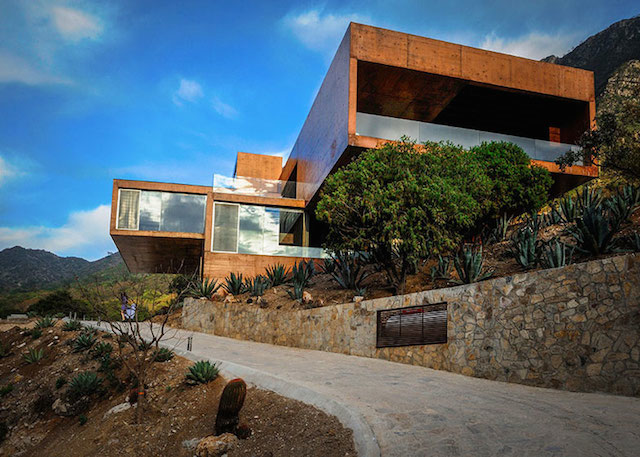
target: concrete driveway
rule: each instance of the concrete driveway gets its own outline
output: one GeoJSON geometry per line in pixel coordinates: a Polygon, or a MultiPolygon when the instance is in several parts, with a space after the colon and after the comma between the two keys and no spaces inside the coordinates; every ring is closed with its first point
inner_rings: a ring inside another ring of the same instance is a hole
{"type": "Polygon", "coordinates": [[[436,370],[379,360],[332,353],[277,346],[238,340],[187,331],[172,330],[165,345],[194,360],[207,359],[220,362],[226,376],[241,376],[250,383],[314,405],[336,416],[347,426],[353,429],[360,455],[406,456],[627,456],[640,456],[640,399],[601,394],[581,394],[478,379],[436,370]],[[186,351],[186,340],[191,335],[193,343],[193,351],[186,351]]]}

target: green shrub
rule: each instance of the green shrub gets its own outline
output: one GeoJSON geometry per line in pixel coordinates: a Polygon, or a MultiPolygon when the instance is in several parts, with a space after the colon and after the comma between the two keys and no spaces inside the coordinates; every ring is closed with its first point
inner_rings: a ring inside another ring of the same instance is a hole
{"type": "Polygon", "coordinates": [[[212,299],[215,294],[221,286],[215,278],[210,280],[205,278],[205,279],[192,283],[188,290],[188,295],[195,298],[199,298],[212,299]]]}
{"type": "Polygon", "coordinates": [[[23,355],[23,357],[27,364],[30,364],[37,363],[43,359],[44,357],[44,349],[29,348],[28,353],[23,355]]]}
{"type": "Polygon", "coordinates": [[[83,332],[78,335],[73,341],[73,352],[83,352],[89,350],[95,343],[97,339],[93,333],[87,332],[83,332]]]}
{"type": "Polygon", "coordinates": [[[64,323],[63,328],[62,326],[63,331],[77,331],[82,329],[82,325],[80,321],[76,320],[69,320],[64,323]]]}
{"type": "Polygon", "coordinates": [[[153,361],[163,363],[161,362],[166,362],[170,360],[174,357],[174,352],[169,349],[162,347],[155,351],[155,352],[153,356],[153,361]]]}
{"type": "Polygon", "coordinates": [[[551,186],[553,182],[551,175],[546,169],[531,164],[529,156],[518,146],[512,143],[502,142],[485,142],[470,149],[470,151],[482,165],[484,173],[488,176],[491,184],[491,191],[486,197],[483,203],[487,207],[483,219],[492,220],[504,214],[515,215],[538,210],[547,203],[551,186]]]}
{"type": "Polygon", "coordinates": [[[225,282],[222,286],[227,292],[233,295],[239,295],[245,292],[245,286],[242,273],[238,273],[238,274],[231,272],[230,275],[225,278],[225,282]]]}
{"type": "Polygon", "coordinates": [[[1,387],[0,388],[0,398],[5,396],[12,392],[14,388],[13,384],[10,383],[6,385],[1,387]]]}
{"type": "Polygon", "coordinates": [[[59,290],[54,292],[53,292],[42,298],[28,308],[29,312],[42,316],[48,315],[50,316],[59,313],[63,313],[67,316],[69,313],[88,314],[88,308],[86,304],[73,298],[68,290],[59,290]]]}
{"type": "Polygon", "coordinates": [[[344,289],[350,289],[354,290],[364,288],[363,283],[372,273],[365,268],[369,262],[367,255],[355,252],[343,251],[339,251],[331,254],[331,260],[325,260],[325,267],[329,261],[333,263],[330,274],[335,281],[344,289]]]}
{"type": "Polygon", "coordinates": [[[110,343],[104,342],[98,342],[91,350],[93,357],[97,359],[109,354],[113,351],[113,347],[110,343]]]}
{"type": "Polygon", "coordinates": [[[46,316],[37,320],[35,324],[35,328],[40,329],[48,328],[54,326],[56,321],[52,318],[48,316],[46,316]]]}
{"type": "Polygon", "coordinates": [[[272,287],[275,287],[284,284],[287,280],[290,270],[286,268],[283,264],[277,264],[266,267],[266,275],[272,287]]]}
{"type": "Polygon", "coordinates": [[[102,379],[98,377],[97,373],[93,372],[83,372],[76,375],[69,383],[68,391],[69,395],[73,400],[84,396],[90,396],[100,391],[102,382],[102,379]]]}
{"type": "Polygon", "coordinates": [[[571,264],[573,252],[575,248],[566,245],[558,240],[554,240],[544,245],[542,251],[541,262],[545,268],[555,268],[565,266],[571,264]]]}
{"type": "Polygon", "coordinates": [[[83,426],[87,423],[88,419],[85,414],[80,414],[78,418],[80,427],[81,426],[83,426]]]}
{"type": "Polygon", "coordinates": [[[219,371],[217,364],[212,364],[208,361],[197,361],[194,365],[190,367],[188,372],[186,374],[187,382],[193,384],[205,384],[217,378],[219,371]]]}
{"type": "Polygon", "coordinates": [[[59,389],[64,386],[67,382],[66,378],[62,376],[61,376],[56,379],[55,386],[56,389],[59,389]]]}
{"type": "Polygon", "coordinates": [[[40,338],[42,335],[42,330],[39,328],[32,328],[34,329],[30,330],[29,334],[33,340],[40,338]]]}
{"type": "Polygon", "coordinates": [[[414,271],[418,262],[432,253],[442,253],[454,248],[488,210],[491,184],[475,155],[451,144],[429,143],[420,147],[406,138],[399,142],[389,142],[380,148],[363,151],[356,159],[327,178],[316,209],[317,218],[328,225],[325,248],[334,251],[368,252],[379,269],[385,272],[388,281],[399,295],[403,293],[407,275],[414,271]],[[424,153],[417,153],[419,147],[424,153]]]}
{"type": "Polygon", "coordinates": [[[245,290],[249,292],[252,297],[256,297],[264,295],[264,292],[269,288],[270,284],[269,280],[264,275],[258,275],[253,278],[248,278],[245,283],[245,290]]]}
{"type": "Polygon", "coordinates": [[[484,280],[492,276],[493,272],[492,270],[485,271],[483,268],[483,251],[481,246],[464,245],[454,257],[454,265],[459,277],[459,280],[454,280],[455,283],[462,284],[468,284],[484,280]]]}

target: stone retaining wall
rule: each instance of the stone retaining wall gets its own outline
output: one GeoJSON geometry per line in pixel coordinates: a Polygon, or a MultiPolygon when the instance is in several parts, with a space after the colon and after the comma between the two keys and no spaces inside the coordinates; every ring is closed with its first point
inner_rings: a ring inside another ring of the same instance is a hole
{"type": "Polygon", "coordinates": [[[640,397],[640,254],[630,254],[560,268],[520,274],[474,284],[307,310],[285,311],[262,309],[254,305],[188,299],[183,309],[183,327],[239,339],[386,359],[495,380],[578,391],[600,391],[640,397]],[[376,310],[448,301],[448,342],[443,344],[376,349],[376,310]]]}

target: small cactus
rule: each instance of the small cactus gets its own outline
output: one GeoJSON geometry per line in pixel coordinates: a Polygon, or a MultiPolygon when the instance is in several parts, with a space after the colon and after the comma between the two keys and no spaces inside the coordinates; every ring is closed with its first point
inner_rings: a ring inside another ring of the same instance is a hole
{"type": "Polygon", "coordinates": [[[230,381],[225,387],[221,396],[215,426],[215,434],[220,435],[224,433],[235,433],[239,422],[239,413],[244,403],[246,392],[246,384],[242,379],[238,378],[230,381]]]}

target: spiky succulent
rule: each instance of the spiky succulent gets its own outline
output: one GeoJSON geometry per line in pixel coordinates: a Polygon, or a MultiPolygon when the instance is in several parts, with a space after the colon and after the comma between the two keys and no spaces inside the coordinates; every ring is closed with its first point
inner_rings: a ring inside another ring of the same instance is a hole
{"type": "Polygon", "coordinates": [[[100,391],[103,380],[94,372],[83,372],[76,375],[69,383],[68,391],[71,398],[78,398],[84,396],[89,396],[100,391]]]}
{"type": "Polygon", "coordinates": [[[217,364],[212,364],[208,361],[197,361],[193,366],[189,367],[189,370],[186,374],[187,382],[193,384],[205,384],[217,378],[219,371],[217,364]]]}
{"type": "Polygon", "coordinates": [[[462,284],[469,284],[489,278],[493,274],[493,270],[484,270],[483,265],[483,253],[482,246],[464,245],[462,247],[454,258],[454,265],[459,277],[459,280],[454,280],[455,283],[462,284]]]}
{"type": "Polygon", "coordinates": [[[46,316],[37,320],[35,324],[35,328],[40,329],[48,328],[54,326],[56,321],[52,318],[48,316],[46,316]]]}
{"type": "Polygon", "coordinates": [[[63,331],[78,331],[82,329],[82,325],[80,321],[76,320],[69,320],[64,323],[63,328],[62,326],[63,331]]]}
{"type": "Polygon", "coordinates": [[[154,352],[153,359],[154,362],[160,362],[160,363],[169,361],[170,360],[175,356],[174,352],[169,349],[162,347],[156,351],[154,352]]]}
{"type": "Polygon", "coordinates": [[[42,349],[30,348],[27,353],[23,355],[23,357],[27,364],[30,364],[37,363],[44,358],[44,350],[42,349]]]}
{"type": "Polygon", "coordinates": [[[249,292],[251,296],[256,297],[264,295],[264,292],[270,287],[270,283],[267,277],[263,275],[257,275],[256,277],[247,279],[245,283],[245,289],[249,292]]]}
{"type": "Polygon", "coordinates": [[[89,350],[95,343],[97,339],[93,333],[87,332],[83,332],[78,335],[73,341],[73,352],[83,352],[89,350]]]}
{"type": "Polygon", "coordinates": [[[272,287],[275,287],[283,284],[287,281],[290,270],[282,264],[279,263],[274,265],[268,266],[266,269],[266,275],[272,287]]]}
{"type": "Polygon", "coordinates": [[[231,272],[230,275],[225,278],[225,282],[222,286],[227,292],[233,295],[239,295],[245,292],[245,285],[242,273],[237,273],[231,272]]]}
{"type": "Polygon", "coordinates": [[[197,281],[191,284],[188,289],[188,295],[194,298],[200,298],[211,299],[221,286],[216,279],[208,279],[206,278],[200,281],[197,281]]]}

